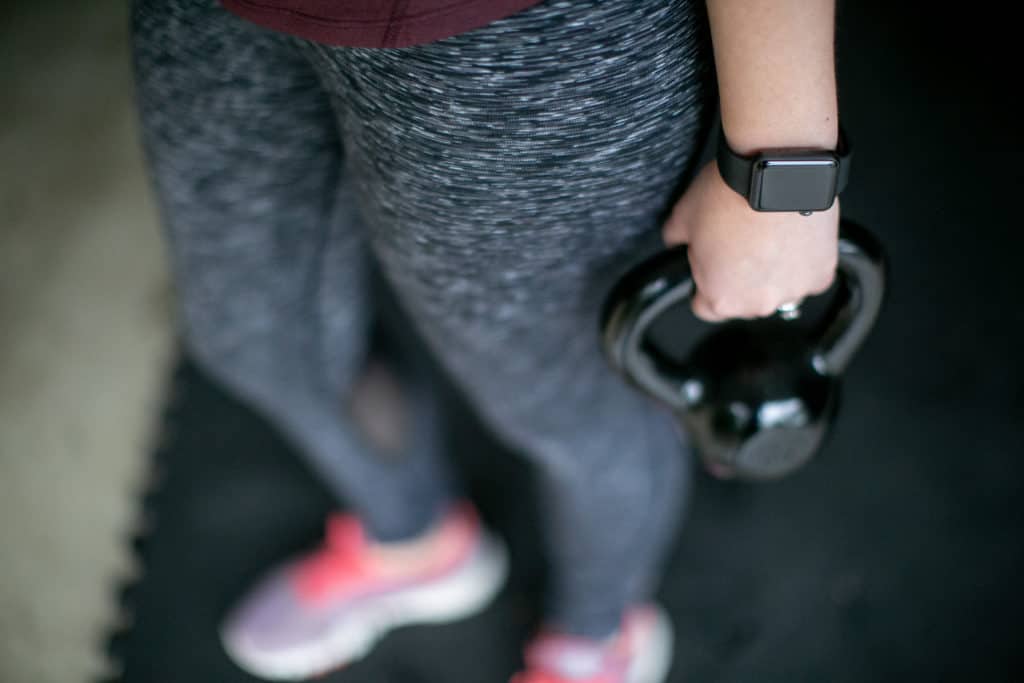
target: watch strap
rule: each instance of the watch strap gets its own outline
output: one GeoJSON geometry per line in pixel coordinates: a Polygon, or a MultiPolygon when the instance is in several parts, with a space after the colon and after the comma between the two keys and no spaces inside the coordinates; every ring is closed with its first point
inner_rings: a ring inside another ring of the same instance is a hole
{"type": "MultiPolygon", "coordinates": [[[[738,155],[729,147],[723,130],[720,130],[718,142],[717,161],[720,174],[728,186],[738,193],[749,198],[752,172],[758,156],[746,157],[738,155]]],[[[848,183],[851,153],[844,132],[840,126],[838,134],[838,143],[835,152],[839,161],[837,172],[836,194],[842,193],[848,183]]]]}

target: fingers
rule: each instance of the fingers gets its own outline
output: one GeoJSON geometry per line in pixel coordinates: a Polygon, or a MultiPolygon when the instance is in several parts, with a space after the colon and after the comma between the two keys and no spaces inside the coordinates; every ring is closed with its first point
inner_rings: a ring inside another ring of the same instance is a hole
{"type": "Polygon", "coordinates": [[[662,238],[666,245],[670,247],[682,244],[688,244],[690,240],[689,222],[687,218],[690,211],[689,203],[685,197],[675,205],[669,217],[665,223],[662,230],[662,238]]]}
{"type": "Polygon", "coordinates": [[[704,321],[713,323],[733,319],[744,319],[748,320],[769,317],[776,314],[780,308],[796,305],[798,307],[806,297],[822,293],[827,290],[829,285],[823,282],[821,288],[798,295],[784,296],[767,291],[742,292],[730,297],[714,298],[698,290],[691,301],[691,308],[695,316],[704,321]]]}
{"type": "Polygon", "coordinates": [[[715,312],[709,301],[701,295],[697,293],[691,301],[691,308],[694,315],[700,319],[711,323],[720,322],[726,320],[727,318],[715,312]]]}
{"type": "Polygon", "coordinates": [[[836,278],[837,264],[833,262],[831,265],[823,269],[811,283],[805,296],[814,296],[822,294],[829,290],[836,278]]]}
{"type": "Polygon", "coordinates": [[[691,308],[695,316],[702,320],[713,323],[733,319],[754,319],[772,316],[780,306],[788,302],[781,300],[776,302],[776,298],[763,298],[759,299],[739,298],[731,301],[727,300],[714,300],[698,292],[691,301],[691,308]]]}
{"type": "Polygon", "coordinates": [[[835,281],[838,252],[833,256],[820,259],[812,266],[800,264],[774,276],[754,274],[741,270],[724,275],[714,273],[708,274],[691,250],[691,265],[696,283],[696,291],[690,305],[695,316],[702,320],[713,323],[733,319],[755,319],[773,316],[784,306],[802,303],[804,299],[826,293],[835,281]]]}

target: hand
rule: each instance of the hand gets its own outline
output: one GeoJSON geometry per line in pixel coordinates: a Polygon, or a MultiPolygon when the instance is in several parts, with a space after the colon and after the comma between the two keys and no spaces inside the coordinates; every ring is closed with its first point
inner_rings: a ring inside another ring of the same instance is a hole
{"type": "Polygon", "coordinates": [[[752,210],[746,199],[731,189],[720,176],[716,161],[704,167],[675,206],[663,229],[663,237],[667,245],[688,244],[688,256],[697,290],[692,302],[693,313],[699,318],[711,322],[734,318],[751,318],[769,316],[780,306],[826,291],[834,280],[838,256],[839,198],[829,210],[805,216],[795,212],[761,212],[752,210]]]}

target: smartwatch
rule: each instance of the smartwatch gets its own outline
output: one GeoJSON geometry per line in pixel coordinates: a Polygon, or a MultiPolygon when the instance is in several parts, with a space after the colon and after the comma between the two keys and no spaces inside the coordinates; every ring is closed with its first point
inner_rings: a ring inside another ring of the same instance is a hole
{"type": "Polygon", "coordinates": [[[739,156],[729,148],[724,132],[720,130],[717,154],[719,172],[728,186],[747,199],[751,207],[757,211],[795,211],[805,215],[830,208],[835,198],[847,185],[851,155],[844,133],[840,127],[837,150],[767,150],[750,157],[739,156]]]}

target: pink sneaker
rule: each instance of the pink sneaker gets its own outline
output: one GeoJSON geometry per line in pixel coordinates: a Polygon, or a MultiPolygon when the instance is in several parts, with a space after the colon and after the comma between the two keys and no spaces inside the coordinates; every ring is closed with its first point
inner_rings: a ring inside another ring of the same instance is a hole
{"type": "Polygon", "coordinates": [[[239,666],[260,677],[279,680],[308,678],[343,666],[364,656],[385,633],[400,626],[416,623],[440,623],[466,617],[482,609],[501,588],[508,568],[504,544],[484,530],[470,505],[454,507],[429,535],[430,556],[416,555],[417,569],[383,569],[359,522],[353,516],[332,516],[328,521],[326,542],[319,550],[277,568],[255,587],[228,618],[220,631],[224,647],[239,666]]]}
{"type": "Polygon", "coordinates": [[[542,633],[528,646],[525,657],[527,670],[513,677],[511,683],[663,683],[668,673],[672,650],[672,631],[669,619],[662,609],[653,604],[629,610],[618,634],[605,641],[598,641],[555,633],[542,633]]]}

